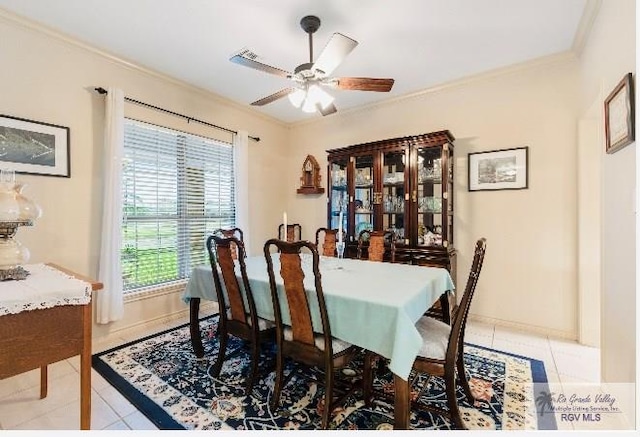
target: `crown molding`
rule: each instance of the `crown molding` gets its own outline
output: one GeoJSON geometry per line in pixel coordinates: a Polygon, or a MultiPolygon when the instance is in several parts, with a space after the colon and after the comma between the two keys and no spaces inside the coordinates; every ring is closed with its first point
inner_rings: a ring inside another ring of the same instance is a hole
{"type": "MultiPolygon", "coordinates": [[[[176,78],[143,66],[81,41],[74,37],[34,21],[18,15],[0,7],[0,18],[6,21],[20,26],[26,29],[55,39],[73,47],[78,48],[103,58],[115,64],[128,69],[172,84],[191,92],[199,94],[218,103],[232,107],[251,116],[255,116],[274,124],[287,128],[289,124],[280,120],[226,98],[207,90],[188,83],[176,78]]],[[[97,87],[102,84],[96,84],[97,87]]]]}
{"type": "Polygon", "coordinates": [[[572,51],[578,56],[580,56],[587,42],[602,3],[602,0],[587,0],[581,19],[578,25],[572,47],[572,51]]]}
{"type": "Polygon", "coordinates": [[[406,94],[376,102],[340,111],[329,118],[321,118],[305,120],[290,123],[291,128],[301,127],[310,124],[328,122],[334,117],[339,118],[357,114],[419,98],[436,93],[457,88],[503,76],[509,75],[523,71],[577,60],[577,55],[571,50],[559,53],[545,56],[504,67],[499,68],[458,79],[442,83],[419,91],[406,94]]]}

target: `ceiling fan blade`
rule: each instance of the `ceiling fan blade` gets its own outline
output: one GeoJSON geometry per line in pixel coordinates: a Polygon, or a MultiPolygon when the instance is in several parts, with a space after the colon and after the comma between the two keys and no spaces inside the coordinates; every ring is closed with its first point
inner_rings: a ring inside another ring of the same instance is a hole
{"type": "Polygon", "coordinates": [[[380,78],[369,78],[347,77],[335,78],[337,88],[347,90],[375,91],[376,92],[389,92],[394,84],[394,79],[380,78]]]}
{"type": "Polygon", "coordinates": [[[292,88],[286,88],[268,96],[258,100],[251,103],[252,106],[262,106],[275,101],[297,90],[297,88],[290,87],[292,88]]]}
{"type": "Polygon", "coordinates": [[[255,53],[247,49],[244,49],[235,55],[230,58],[230,61],[244,66],[268,73],[283,77],[288,78],[293,74],[287,71],[277,68],[268,65],[255,60],[259,57],[255,53]]]}
{"type": "Polygon", "coordinates": [[[318,57],[313,66],[313,69],[322,71],[325,75],[329,75],[358,44],[358,42],[346,36],[339,33],[334,33],[318,57]]]}
{"type": "Polygon", "coordinates": [[[329,104],[328,106],[324,108],[318,103],[316,106],[317,110],[324,116],[326,116],[331,114],[337,112],[337,109],[333,103],[329,104]]]}

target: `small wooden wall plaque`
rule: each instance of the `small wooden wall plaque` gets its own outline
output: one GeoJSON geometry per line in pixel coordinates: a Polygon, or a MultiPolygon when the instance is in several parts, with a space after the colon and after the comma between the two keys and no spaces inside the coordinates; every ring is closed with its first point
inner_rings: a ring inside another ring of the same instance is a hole
{"type": "Polygon", "coordinates": [[[316,159],[312,155],[308,155],[302,165],[302,174],[300,180],[301,187],[297,191],[298,194],[320,194],[324,193],[324,189],[321,185],[321,180],[320,167],[318,164],[316,159]]]}

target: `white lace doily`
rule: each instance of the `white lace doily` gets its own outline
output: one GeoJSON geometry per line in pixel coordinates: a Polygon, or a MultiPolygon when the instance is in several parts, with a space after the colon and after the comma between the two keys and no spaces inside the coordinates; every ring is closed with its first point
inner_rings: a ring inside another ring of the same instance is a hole
{"type": "Polygon", "coordinates": [[[92,287],[90,283],[80,280],[45,264],[31,264],[22,266],[30,274],[25,280],[10,280],[0,282],[0,316],[8,314],[15,314],[25,311],[48,308],[61,305],[83,305],[90,302],[92,287]]]}

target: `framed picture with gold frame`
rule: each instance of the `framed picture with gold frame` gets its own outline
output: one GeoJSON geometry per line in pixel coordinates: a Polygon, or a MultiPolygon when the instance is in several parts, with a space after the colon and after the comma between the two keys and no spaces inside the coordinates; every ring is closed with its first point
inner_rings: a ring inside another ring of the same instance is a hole
{"type": "Polygon", "coordinates": [[[635,116],[634,90],[632,73],[628,73],[618,84],[606,99],[604,104],[605,124],[606,153],[611,154],[632,143],[635,139],[635,128],[634,124],[635,116]]]}

